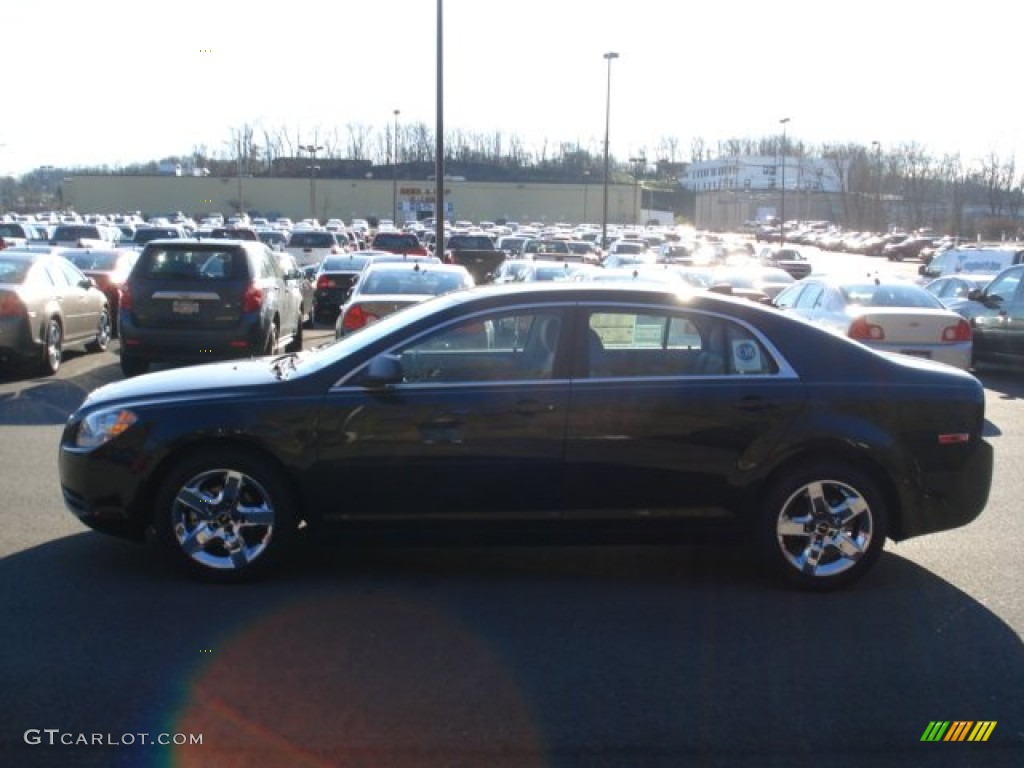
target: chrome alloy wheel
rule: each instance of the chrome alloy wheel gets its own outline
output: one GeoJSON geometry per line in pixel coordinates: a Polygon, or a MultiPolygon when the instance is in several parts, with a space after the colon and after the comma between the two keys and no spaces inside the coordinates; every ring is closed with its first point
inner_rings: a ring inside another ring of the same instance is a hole
{"type": "Polygon", "coordinates": [[[816,480],[796,489],[784,502],[777,517],[775,529],[777,543],[786,561],[798,572],[809,577],[832,577],[850,570],[868,553],[876,529],[871,508],[867,501],[854,487],[836,480],[816,480]]]}
{"type": "Polygon", "coordinates": [[[273,539],[277,516],[269,493],[253,478],[237,470],[215,469],[197,474],[185,482],[176,492],[171,513],[171,520],[174,537],[181,551],[198,565],[217,570],[242,570],[262,556],[273,539]]]}
{"type": "Polygon", "coordinates": [[[52,373],[56,373],[62,361],[63,353],[63,334],[61,324],[55,319],[51,319],[46,328],[44,356],[44,367],[47,372],[52,373]]]}

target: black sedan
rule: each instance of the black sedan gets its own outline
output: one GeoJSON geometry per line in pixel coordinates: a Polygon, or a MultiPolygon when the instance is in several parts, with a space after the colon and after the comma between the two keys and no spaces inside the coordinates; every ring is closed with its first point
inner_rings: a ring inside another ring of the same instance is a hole
{"type": "Polygon", "coordinates": [[[753,302],[718,295],[638,285],[550,283],[477,288],[418,303],[316,351],[157,372],[96,389],[69,419],[61,437],[58,465],[65,503],[84,523],[101,532],[143,538],[148,532],[172,561],[205,578],[236,581],[276,566],[297,545],[300,528],[309,535],[341,528],[348,540],[400,533],[450,540],[661,542],[699,530],[751,535],[771,568],[803,587],[822,590],[848,584],[872,568],[887,537],[898,540],[968,524],[987,502],[993,462],[991,446],[982,439],[985,405],[983,386],[971,374],[928,361],[888,356],[753,302]]]}

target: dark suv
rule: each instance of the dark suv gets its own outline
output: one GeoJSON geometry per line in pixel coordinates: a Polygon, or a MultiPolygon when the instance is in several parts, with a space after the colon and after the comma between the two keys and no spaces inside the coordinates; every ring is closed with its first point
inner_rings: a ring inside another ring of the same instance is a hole
{"type": "Polygon", "coordinates": [[[259,241],[171,239],[149,242],[122,287],[120,310],[121,368],[126,377],[144,373],[153,361],[193,362],[274,354],[283,346],[286,352],[302,350],[302,307],[297,292],[291,289],[276,254],[259,241]]]}

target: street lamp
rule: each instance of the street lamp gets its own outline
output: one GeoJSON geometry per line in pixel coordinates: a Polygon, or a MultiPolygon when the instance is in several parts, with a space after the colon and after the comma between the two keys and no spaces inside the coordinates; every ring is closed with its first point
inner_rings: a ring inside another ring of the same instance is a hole
{"type": "Polygon", "coordinates": [[[883,216],[881,201],[882,167],[881,154],[881,146],[879,141],[876,140],[871,142],[876,154],[876,209],[875,222],[877,231],[881,232],[881,227],[883,216]]]}
{"type": "Polygon", "coordinates": [[[782,159],[781,188],[780,215],[780,245],[785,246],[785,220],[786,166],[786,133],[787,125],[791,118],[786,117],[779,121],[782,125],[782,143],[781,147],[782,159]]]}
{"type": "Polygon", "coordinates": [[[315,173],[320,167],[315,164],[316,154],[324,148],[322,146],[311,144],[300,145],[299,149],[310,153],[310,165],[306,166],[310,173],[310,211],[312,222],[317,223],[316,207],[315,173]]]}
{"type": "Polygon", "coordinates": [[[393,112],[395,120],[392,147],[392,170],[393,192],[393,209],[392,222],[397,227],[397,175],[398,153],[398,118],[400,114],[400,110],[396,109],[393,112]]]}
{"type": "Polygon", "coordinates": [[[590,171],[585,169],[582,173],[583,177],[584,187],[583,216],[583,225],[588,223],[587,213],[588,201],[589,183],[590,171]]]}
{"type": "Polygon", "coordinates": [[[610,94],[611,72],[611,62],[620,56],[615,52],[608,52],[602,55],[607,62],[606,110],[606,119],[604,143],[604,162],[603,195],[601,249],[606,248],[607,232],[608,204],[609,166],[609,140],[610,118],[610,94]]]}
{"type": "Polygon", "coordinates": [[[629,162],[635,166],[634,171],[634,226],[639,225],[639,218],[638,207],[643,208],[638,201],[638,196],[640,180],[640,174],[646,163],[646,157],[642,156],[628,158],[629,162]]]}

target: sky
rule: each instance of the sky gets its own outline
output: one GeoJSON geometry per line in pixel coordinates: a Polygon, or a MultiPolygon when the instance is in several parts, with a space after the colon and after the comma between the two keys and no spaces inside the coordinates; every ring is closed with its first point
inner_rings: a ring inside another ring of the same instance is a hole
{"type": "MultiPolygon", "coordinates": [[[[593,2],[589,0],[443,0],[444,129],[519,138],[530,149],[567,143],[601,154],[608,99],[610,152],[616,158],[665,156],[665,138],[675,139],[677,160],[688,160],[694,137],[707,143],[780,134],[784,117],[788,138],[810,144],[880,141],[883,151],[914,143],[936,157],[957,152],[966,163],[993,154],[1024,159],[1024,108],[1017,93],[1016,15],[1006,0],[975,0],[967,5],[904,0],[846,2],[779,0],[593,2]],[[609,87],[607,51],[620,54],[611,62],[609,87]]],[[[393,123],[436,125],[436,0],[336,0],[293,0],[279,4],[216,0],[145,3],[123,0],[5,0],[0,16],[0,64],[6,80],[0,127],[0,175],[19,175],[39,167],[121,166],[189,153],[197,146],[224,153],[234,131],[246,125],[316,141],[357,124],[381,133],[393,123]]]]}

